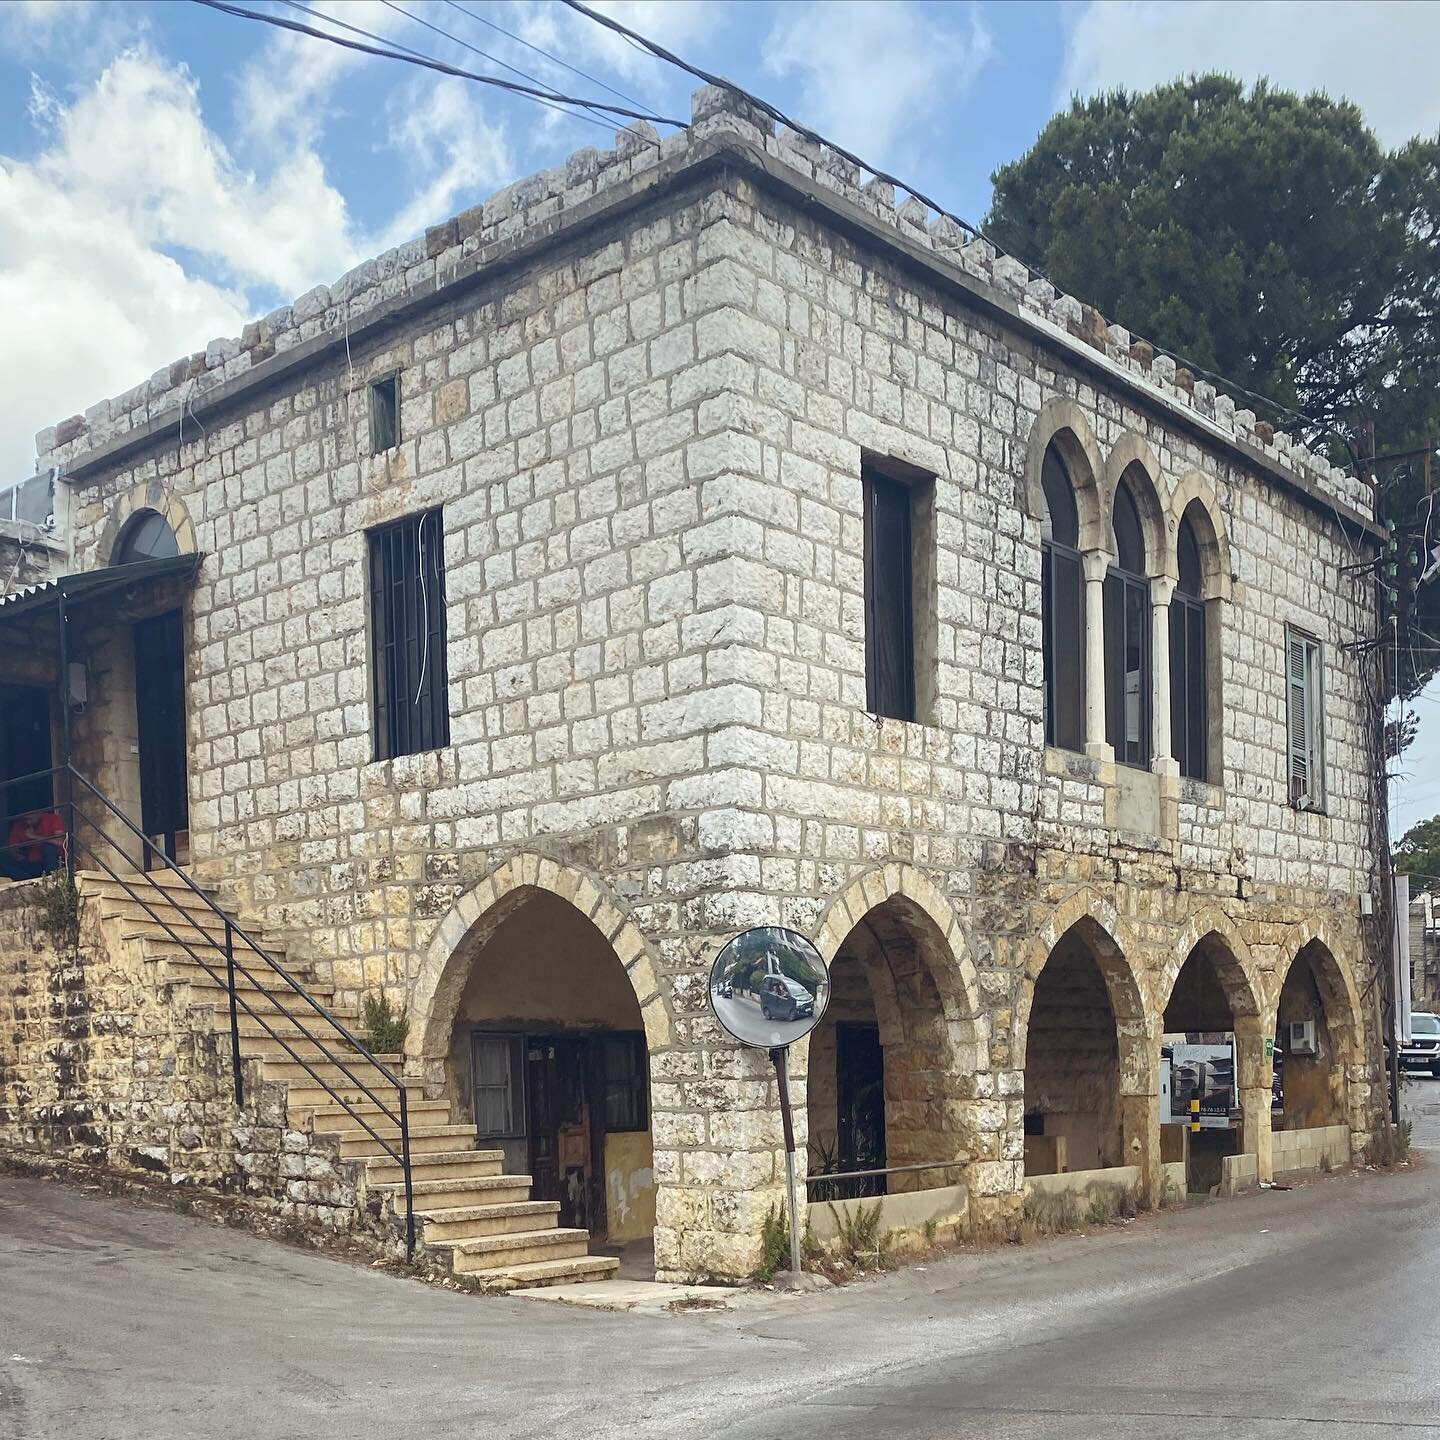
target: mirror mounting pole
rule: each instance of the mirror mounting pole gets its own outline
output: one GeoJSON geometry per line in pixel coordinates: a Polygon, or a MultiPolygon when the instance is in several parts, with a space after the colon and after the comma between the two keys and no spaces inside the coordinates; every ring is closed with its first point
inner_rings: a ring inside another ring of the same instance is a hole
{"type": "Polygon", "coordinates": [[[774,1047],[768,1052],[776,1073],[786,1155],[787,1192],[791,1269],[793,1274],[798,1276],[802,1272],[801,1245],[796,1188],[796,1152],[787,1073],[788,1047],[774,1047]]]}

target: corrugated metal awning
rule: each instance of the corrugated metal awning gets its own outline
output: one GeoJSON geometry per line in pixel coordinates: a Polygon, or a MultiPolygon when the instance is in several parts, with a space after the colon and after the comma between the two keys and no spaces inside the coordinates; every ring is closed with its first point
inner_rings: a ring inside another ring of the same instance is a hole
{"type": "Polygon", "coordinates": [[[136,586],[168,578],[192,579],[204,556],[197,553],[160,558],[77,573],[52,579],[0,596],[0,624],[55,607],[63,594],[68,607],[90,604],[108,597],[116,600],[136,586]]]}

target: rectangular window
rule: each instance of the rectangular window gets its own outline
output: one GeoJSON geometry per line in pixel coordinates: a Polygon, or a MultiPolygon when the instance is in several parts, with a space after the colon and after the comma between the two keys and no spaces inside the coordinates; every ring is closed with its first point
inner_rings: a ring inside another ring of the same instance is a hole
{"type": "Polygon", "coordinates": [[[518,1035],[474,1033],[473,1040],[474,1109],[478,1136],[482,1138],[519,1138],[526,1134],[523,1087],[523,1058],[524,1037],[518,1035]]]}
{"type": "Polygon", "coordinates": [[[370,436],[372,453],[381,453],[397,446],[400,439],[399,408],[399,375],[397,373],[372,382],[369,387],[370,436]]]}
{"type": "Polygon", "coordinates": [[[1045,689],[1045,743],[1072,751],[1084,750],[1084,585],[1082,561],[1078,551],[1047,541],[1042,546],[1042,642],[1045,689]]]}
{"type": "Polygon", "coordinates": [[[371,660],[374,700],[375,760],[440,748],[449,743],[443,522],[440,508],[368,532],[371,614],[371,660]]]}
{"type": "Polygon", "coordinates": [[[909,487],[867,468],[862,473],[864,508],[864,562],[865,648],[867,707],[872,713],[908,721],[916,720],[915,628],[912,559],[912,495],[909,487]]]}
{"type": "Polygon", "coordinates": [[[1209,717],[1206,642],[1206,611],[1202,603],[1178,594],[1173,597],[1169,608],[1170,644],[1171,725],[1173,750],[1181,775],[1203,781],[1208,779],[1208,731],[1209,717]]]}
{"type": "Polygon", "coordinates": [[[622,1131],[642,1131],[648,1128],[648,1096],[646,1078],[646,1048],[644,1036],[638,1034],[607,1035],[601,1038],[604,1090],[604,1120],[607,1133],[622,1131]]]}
{"type": "Polygon", "coordinates": [[[1325,801],[1323,650],[1321,643],[1313,637],[1286,627],[1288,766],[1290,801],[1297,809],[1324,810],[1325,801]]]}
{"type": "Polygon", "coordinates": [[[1104,578],[1104,625],[1106,736],[1118,762],[1147,769],[1150,762],[1150,659],[1151,609],[1148,583],[1113,569],[1104,578]]]}

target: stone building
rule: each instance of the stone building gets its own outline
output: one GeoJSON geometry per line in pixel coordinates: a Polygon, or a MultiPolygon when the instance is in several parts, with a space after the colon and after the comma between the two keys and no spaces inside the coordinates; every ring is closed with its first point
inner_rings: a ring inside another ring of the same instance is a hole
{"type": "MultiPolygon", "coordinates": [[[[38,437],[70,500],[73,578],[0,603],[1,661],[61,716],[54,594],[67,586],[73,765],[252,934],[269,937],[342,1015],[383,992],[409,1019],[402,1066],[435,1131],[496,1151],[574,1231],[652,1243],[661,1275],[748,1274],[785,1177],[773,1080],[765,1055],[734,1045],[708,1015],[705,976],[720,945],[741,927],[778,923],[812,936],[832,968],[835,1007],[791,1060],[802,1145],[816,1170],[891,1169],[891,1193],[946,1191],[973,1225],[1010,1223],[1042,1171],[1116,1171],[1142,1200],[1158,1201],[1187,1134],[1160,1111],[1171,1043],[1234,1036],[1227,1117],[1200,1136],[1232,1178],[1270,1175],[1295,1132],[1343,1127],[1358,1154],[1379,1101],[1370,1004],[1374,709],[1354,646],[1373,628],[1366,588],[1343,569],[1376,543],[1369,490],[1019,264],[716,90],[700,91],[689,131],[662,141],[638,125],[610,152],[584,151],[38,437]],[[1273,1086],[1272,1045],[1298,1019],[1314,1026],[1273,1086]]],[[[37,1147],[72,1144],[38,1112],[57,1084],[42,1042],[10,1056],[0,1025],[0,1121],[37,1147]]],[[[271,1189],[240,1174],[223,1123],[205,1143],[209,1173],[293,1207],[314,1199],[336,1225],[368,1181],[340,1167],[317,1201],[292,1163],[271,1189]]],[[[173,1171],[188,1165],[173,1128],[149,1143],[173,1171]]],[[[308,1144],[291,1072],[287,1133],[308,1144]]],[[[118,850],[140,847],[101,815],[118,850]]]]}

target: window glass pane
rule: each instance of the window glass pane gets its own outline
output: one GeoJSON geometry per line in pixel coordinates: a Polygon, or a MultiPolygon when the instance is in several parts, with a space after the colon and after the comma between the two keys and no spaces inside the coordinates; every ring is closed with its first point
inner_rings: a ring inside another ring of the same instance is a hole
{"type": "Polygon", "coordinates": [[[111,565],[121,565],[153,559],[174,557],[179,554],[177,538],[166,519],[155,510],[140,511],[130,522],[112,556],[111,565]]]}
{"type": "Polygon", "coordinates": [[[519,1045],[518,1037],[478,1035],[474,1039],[474,1093],[477,1133],[483,1136],[509,1136],[518,1132],[517,1113],[514,1090],[515,1061],[519,1045]]]}
{"type": "Polygon", "coordinates": [[[1138,576],[1143,576],[1146,572],[1144,539],[1137,507],[1129,486],[1123,478],[1116,493],[1113,515],[1113,531],[1118,568],[1138,576]]]}
{"type": "Polygon", "coordinates": [[[1188,701],[1188,661],[1186,613],[1183,603],[1172,599],[1169,616],[1170,704],[1172,752],[1182,775],[1189,774],[1188,701]]]}
{"type": "Polygon", "coordinates": [[[1072,548],[1078,548],[1078,513],[1072,484],[1068,470],[1057,446],[1053,444],[1047,449],[1042,466],[1042,487],[1046,511],[1042,524],[1042,537],[1072,548]]]}
{"type": "Polygon", "coordinates": [[[1145,588],[1127,583],[1125,591],[1124,712],[1125,760],[1132,764],[1143,764],[1148,762],[1148,738],[1146,734],[1149,697],[1149,682],[1146,649],[1146,630],[1148,619],[1148,595],[1145,588]]]}
{"type": "Polygon", "coordinates": [[[1186,604],[1184,608],[1187,619],[1188,768],[1183,771],[1193,779],[1208,780],[1208,725],[1209,717],[1206,645],[1206,614],[1203,606],[1186,604]]]}
{"type": "Polygon", "coordinates": [[[631,1035],[605,1037],[603,1041],[603,1066],[605,1081],[605,1127],[607,1131],[643,1130],[648,1126],[647,1109],[645,1052],[643,1037],[631,1035]]]}
{"type": "Polygon", "coordinates": [[[1104,614],[1105,690],[1106,738],[1118,758],[1123,756],[1124,705],[1123,666],[1124,638],[1124,582],[1118,573],[1112,571],[1105,577],[1103,593],[1104,614]]]}
{"type": "Polygon", "coordinates": [[[1199,546],[1190,513],[1196,503],[1192,501],[1181,521],[1177,542],[1178,579],[1177,590],[1181,593],[1197,598],[1203,595],[1203,579],[1199,546]]]}
{"type": "Polygon", "coordinates": [[[1049,599],[1043,616],[1047,710],[1047,742],[1073,751],[1084,749],[1083,707],[1084,703],[1084,583],[1080,556],[1045,547],[1042,600],[1049,599]]]}
{"type": "Polygon", "coordinates": [[[878,475],[866,473],[865,483],[865,570],[867,701],[872,712],[905,720],[915,719],[910,493],[908,488],[878,475]]]}

